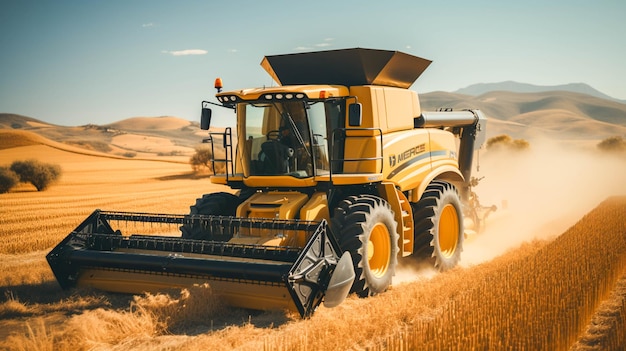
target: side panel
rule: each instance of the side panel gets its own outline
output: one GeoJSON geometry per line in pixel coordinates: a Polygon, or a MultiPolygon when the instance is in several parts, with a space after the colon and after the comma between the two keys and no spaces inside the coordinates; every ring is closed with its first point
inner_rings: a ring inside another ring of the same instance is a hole
{"type": "Polygon", "coordinates": [[[417,202],[425,189],[430,182],[435,179],[445,180],[458,186],[465,180],[459,169],[458,160],[458,146],[459,140],[452,134],[443,130],[430,128],[428,129],[430,148],[429,152],[431,163],[431,170],[420,179],[420,183],[416,185],[409,198],[411,202],[417,202]]]}
{"type": "MultiPolygon", "coordinates": [[[[431,146],[434,151],[431,154],[432,170],[432,179],[439,179],[446,180],[458,186],[465,180],[459,168],[459,161],[458,144],[460,143],[460,139],[456,138],[451,134],[445,131],[436,129],[431,129],[430,132],[431,146]]],[[[426,185],[422,183],[419,193],[423,192],[426,186],[426,185]]]]}
{"type": "Polygon", "coordinates": [[[328,207],[328,202],[326,193],[322,192],[315,192],[311,197],[309,201],[301,208],[300,213],[300,219],[310,221],[320,221],[323,219],[330,221],[330,213],[328,207]]]}
{"type": "MultiPolygon", "coordinates": [[[[372,160],[386,155],[381,155],[380,133],[384,133],[383,142],[383,152],[387,154],[388,146],[386,140],[395,138],[395,136],[387,136],[388,133],[402,132],[407,133],[414,132],[414,118],[420,115],[419,103],[416,92],[407,89],[373,86],[354,86],[350,88],[350,93],[356,96],[358,100],[362,105],[362,124],[357,128],[375,128],[381,130],[347,130],[346,135],[344,153],[344,159],[364,159],[358,162],[346,161],[343,168],[344,173],[380,173],[381,165],[380,160],[372,160]]],[[[399,153],[403,152],[401,145],[392,153],[399,153]]],[[[413,143],[407,139],[399,143],[413,143]]],[[[383,168],[387,161],[383,159],[383,168]]]]}
{"type": "Polygon", "coordinates": [[[419,103],[417,97],[417,93],[411,90],[391,88],[385,88],[381,90],[384,92],[384,103],[385,116],[381,116],[381,125],[383,124],[382,119],[386,119],[387,131],[390,132],[413,129],[414,125],[414,118],[420,115],[419,103]]]}
{"type": "Polygon", "coordinates": [[[418,117],[421,113],[419,101],[416,92],[411,90],[390,87],[370,86],[352,86],[349,93],[356,96],[358,100],[362,105],[363,117],[362,128],[379,128],[385,133],[406,130],[410,130],[414,128],[414,118],[418,117]]]}
{"type": "Polygon", "coordinates": [[[308,199],[306,194],[295,192],[264,192],[262,193],[256,193],[238,207],[237,212],[237,217],[248,218],[290,219],[294,219],[299,214],[299,210],[308,199]]]}
{"type": "Polygon", "coordinates": [[[379,158],[381,153],[380,136],[380,131],[376,130],[347,130],[345,137],[344,158],[343,173],[380,173],[381,167],[381,160],[379,158]]]}
{"type": "Polygon", "coordinates": [[[384,146],[383,173],[383,178],[392,182],[398,186],[401,191],[414,190],[431,171],[431,156],[432,152],[430,143],[428,130],[422,129],[414,129],[409,131],[392,133],[385,135],[383,139],[384,146]]]}
{"type": "Polygon", "coordinates": [[[458,143],[459,139],[457,139],[449,132],[437,129],[429,129],[431,149],[431,160],[434,168],[446,165],[454,167],[458,169],[458,143]]]}

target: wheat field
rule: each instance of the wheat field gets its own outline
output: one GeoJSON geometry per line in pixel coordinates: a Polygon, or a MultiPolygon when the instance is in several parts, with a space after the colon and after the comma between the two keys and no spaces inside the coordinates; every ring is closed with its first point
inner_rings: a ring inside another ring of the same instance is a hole
{"type": "MultiPolygon", "coordinates": [[[[392,289],[381,295],[366,299],[351,298],[335,309],[319,308],[312,318],[302,321],[296,315],[280,311],[262,313],[226,307],[211,292],[210,286],[198,286],[166,294],[120,295],[84,290],[61,291],[45,261],[46,253],[95,209],[169,213],[185,213],[202,193],[227,190],[190,174],[190,166],[185,163],[107,158],[75,153],[43,145],[22,145],[0,150],[0,166],[28,156],[60,164],[63,170],[62,180],[44,192],[37,192],[28,185],[22,185],[9,193],[0,195],[0,319],[0,349],[15,350],[232,350],[317,350],[321,349],[382,350],[623,350],[626,343],[626,198],[597,191],[584,209],[565,206],[551,210],[552,219],[573,212],[577,218],[559,223],[547,222],[542,226],[531,225],[528,215],[532,210],[520,211],[512,203],[509,211],[525,215],[514,219],[504,215],[492,223],[488,233],[469,242],[464,253],[468,259],[459,267],[443,274],[433,274],[409,261],[404,262],[392,289]],[[518,230],[525,219],[531,232],[551,234],[524,236],[518,230]],[[502,245],[502,237],[512,233],[516,236],[502,245]],[[498,242],[499,250],[491,249],[498,242]],[[607,199],[594,202],[599,197],[607,199]]],[[[484,191],[487,200],[503,193],[484,191]]],[[[621,188],[613,187],[609,192],[621,193],[621,188]]],[[[525,172],[525,179],[532,178],[533,172],[525,172]]]]}

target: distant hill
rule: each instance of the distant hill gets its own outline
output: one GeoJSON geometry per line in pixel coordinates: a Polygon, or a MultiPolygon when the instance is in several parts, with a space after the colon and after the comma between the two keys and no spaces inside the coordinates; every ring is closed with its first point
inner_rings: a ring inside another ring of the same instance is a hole
{"type": "MultiPolygon", "coordinates": [[[[17,131],[33,133],[49,140],[90,151],[102,152],[112,155],[131,157],[173,156],[178,158],[189,157],[194,151],[194,147],[201,142],[206,133],[200,130],[198,123],[171,116],[159,117],[134,117],[106,125],[89,124],[81,126],[60,126],[47,123],[30,117],[13,114],[0,114],[0,130],[5,130],[4,136],[7,140],[0,140],[0,146],[10,147],[11,143],[28,143],[33,141],[32,137],[25,138],[26,134],[5,133],[8,131],[17,131]],[[11,139],[9,144],[9,135],[11,139]]],[[[47,144],[39,139],[37,143],[47,144]]]]}
{"type": "Polygon", "coordinates": [[[52,125],[30,117],[14,114],[0,113],[0,129],[27,129],[45,126],[52,126],[52,125]]]}
{"type": "Polygon", "coordinates": [[[421,106],[423,110],[434,110],[444,107],[450,107],[455,109],[474,108],[482,110],[491,120],[488,125],[488,135],[504,133],[519,137],[530,137],[534,135],[544,135],[555,138],[592,139],[600,139],[617,135],[626,136],[626,104],[608,100],[584,94],[562,91],[555,91],[536,93],[517,93],[505,91],[495,91],[476,96],[455,93],[435,92],[420,95],[421,106]]]}
{"type": "Polygon", "coordinates": [[[0,128],[0,150],[18,147],[34,145],[48,145],[54,143],[48,139],[37,134],[32,132],[16,129],[12,129],[0,128]]]}
{"type": "Polygon", "coordinates": [[[454,93],[476,96],[495,91],[504,91],[520,93],[533,93],[559,91],[564,91],[584,94],[604,99],[615,101],[622,103],[626,103],[626,100],[619,100],[603,93],[584,83],[573,83],[561,85],[547,86],[534,85],[512,81],[503,81],[505,82],[491,83],[482,83],[474,84],[464,88],[455,91],[454,93]]]}
{"type": "Polygon", "coordinates": [[[176,117],[168,116],[163,116],[159,117],[133,117],[105,125],[107,127],[123,130],[143,131],[150,130],[156,131],[173,130],[181,129],[185,127],[198,126],[197,122],[193,122],[176,117]]]}

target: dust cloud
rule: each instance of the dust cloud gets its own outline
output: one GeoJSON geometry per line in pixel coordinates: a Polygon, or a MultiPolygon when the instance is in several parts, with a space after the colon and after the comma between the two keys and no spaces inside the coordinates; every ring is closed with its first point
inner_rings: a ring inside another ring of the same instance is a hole
{"type": "MultiPolygon", "coordinates": [[[[608,197],[626,194],[626,154],[609,154],[601,152],[591,142],[562,142],[542,139],[530,141],[530,150],[519,152],[496,152],[481,151],[478,172],[475,164],[472,176],[483,178],[475,189],[483,206],[497,205],[498,209],[488,217],[483,231],[465,240],[460,266],[470,267],[492,259],[533,240],[550,240],[560,235],[608,197]]],[[[394,280],[394,284],[431,278],[436,272],[430,267],[401,264],[394,280]]]]}
{"type": "Polygon", "coordinates": [[[485,231],[466,240],[461,265],[468,266],[484,262],[502,254],[524,242],[538,239],[549,240],[561,234],[608,197],[616,195],[626,195],[626,154],[608,154],[600,151],[592,144],[581,142],[561,142],[542,139],[530,141],[531,149],[523,152],[493,153],[484,152],[480,160],[480,171],[475,175],[484,178],[475,189],[483,206],[495,204],[499,209],[487,218],[485,231]]]}

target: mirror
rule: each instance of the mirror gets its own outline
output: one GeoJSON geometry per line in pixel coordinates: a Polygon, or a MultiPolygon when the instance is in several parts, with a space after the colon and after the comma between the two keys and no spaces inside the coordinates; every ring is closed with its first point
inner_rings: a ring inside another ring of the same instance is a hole
{"type": "Polygon", "coordinates": [[[202,130],[209,130],[211,119],[212,111],[210,108],[206,108],[202,107],[200,126],[202,130]]]}
{"type": "Polygon", "coordinates": [[[348,106],[348,112],[349,126],[352,127],[357,127],[361,126],[362,122],[362,105],[359,103],[353,103],[348,106]]]}

